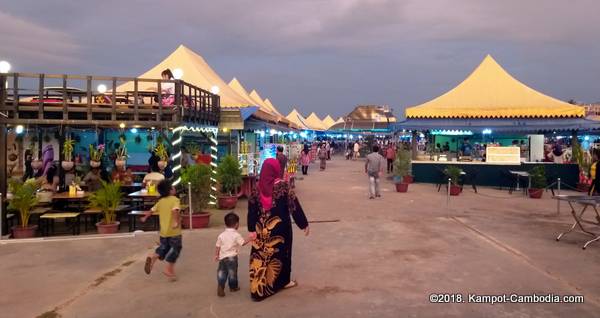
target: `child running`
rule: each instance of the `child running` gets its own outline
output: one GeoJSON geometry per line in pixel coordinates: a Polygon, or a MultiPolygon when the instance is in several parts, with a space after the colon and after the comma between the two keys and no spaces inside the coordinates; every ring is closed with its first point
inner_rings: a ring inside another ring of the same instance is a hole
{"type": "Polygon", "coordinates": [[[225,296],[225,284],[228,280],[230,290],[232,293],[240,290],[237,279],[238,257],[240,247],[245,245],[251,240],[250,237],[245,240],[237,231],[239,224],[239,217],[233,211],[224,216],[226,228],[218,237],[216,243],[216,247],[214,259],[219,262],[217,274],[218,287],[217,294],[220,298],[225,296]]]}
{"type": "Polygon", "coordinates": [[[158,213],[159,217],[160,231],[160,244],[152,255],[148,256],[146,260],[144,269],[147,274],[151,273],[154,264],[157,259],[166,261],[167,264],[163,274],[168,277],[171,282],[177,280],[174,268],[175,263],[182,249],[182,242],[180,218],[180,200],[176,196],[176,191],[169,181],[163,180],[157,185],[157,189],[160,195],[158,202],[152,207],[151,211],[146,212],[140,221],[144,222],[151,216],[153,212],[158,213]]]}

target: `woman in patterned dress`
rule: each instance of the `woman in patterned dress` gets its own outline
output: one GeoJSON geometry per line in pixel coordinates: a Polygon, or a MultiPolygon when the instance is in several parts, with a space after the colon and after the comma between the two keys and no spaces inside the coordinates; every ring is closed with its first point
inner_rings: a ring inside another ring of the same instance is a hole
{"type": "Polygon", "coordinates": [[[248,230],[255,239],[252,244],[250,259],[250,287],[253,300],[260,301],[276,293],[280,290],[297,286],[297,282],[291,279],[292,239],[292,218],[299,228],[303,230],[306,236],[310,233],[306,217],[298,200],[287,183],[280,179],[280,166],[277,160],[269,158],[263,164],[258,185],[258,191],[254,191],[249,200],[248,207],[248,230]]]}

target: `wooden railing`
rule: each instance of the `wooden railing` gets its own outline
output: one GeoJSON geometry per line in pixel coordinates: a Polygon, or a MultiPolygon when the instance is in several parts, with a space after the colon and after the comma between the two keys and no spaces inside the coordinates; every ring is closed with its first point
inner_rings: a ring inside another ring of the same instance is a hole
{"type": "Polygon", "coordinates": [[[14,123],[83,125],[90,124],[111,125],[123,122],[145,126],[154,126],[162,122],[187,122],[197,124],[215,125],[219,123],[220,105],[219,96],[200,88],[180,80],[167,80],[115,77],[13,73],[0,74],[0,122],[14,123]]]}

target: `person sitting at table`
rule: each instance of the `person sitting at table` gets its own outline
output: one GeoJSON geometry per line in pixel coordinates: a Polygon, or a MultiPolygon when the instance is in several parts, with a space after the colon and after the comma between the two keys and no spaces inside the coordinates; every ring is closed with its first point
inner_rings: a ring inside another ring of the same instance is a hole
{"type": "Polygon", "coordinates": [[[124,166],[118,167],[116,164],[115,167],[112,172],[111,177],[112,181],[114,182],[118,182],[123,185],[130,185],[132,184],[134,179],[133,176],[131,169],[124,166]]]}
{"type": "Polygon", "coordinates": [[[150,183],[157,185],[156,184],[165,179],[165,176],[161,173],[159,172],[158,167],[153,167],[152,172],[149,173],[145,175],[142,182],[144,187],[145,187],[150,183]]]}
{"type": "Polygon", "coordinates": [[[83,180],[83,181],[86,187],[87,185],[87,191],[93,192],[96,191],[101,188],[101,180],[103,179],[101,173],[101,169],[102,168],[98,167],[96,168],[91,168],[89,172],[86,175],[83,180]]]}
{"type": "MultiPolygon", "coordinates": [[[[161,97],[163,106],[170,106],[174,105],[175,101],[175,83],[165,82],[161,82],[161,97]]],[[[165,69],[161,74],[162,80],[173,80],[174,77],[170,69],[165,69]]]]}
{"type": "Polygon", "coordinates": [[[58,170],[56,166],[57,165],[51,164],[48,168],[48,169],[45,175],[43,175],[37,179],[40,185],[40,189],[48,191],[57,192],[60,181],[60,179],[58,175],[58,170]]]}

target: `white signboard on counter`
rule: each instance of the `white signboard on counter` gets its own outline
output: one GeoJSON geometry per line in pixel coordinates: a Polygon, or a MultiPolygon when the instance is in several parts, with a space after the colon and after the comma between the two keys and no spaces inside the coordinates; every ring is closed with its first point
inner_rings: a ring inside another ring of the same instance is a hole
{"type": "Polygon", "coordinates": [[[486,150],[486,163],[495,163],[516,164],[520,164],[521,160],[520,155],[520,147],[502,147],[488,146],[486,150]]]}

